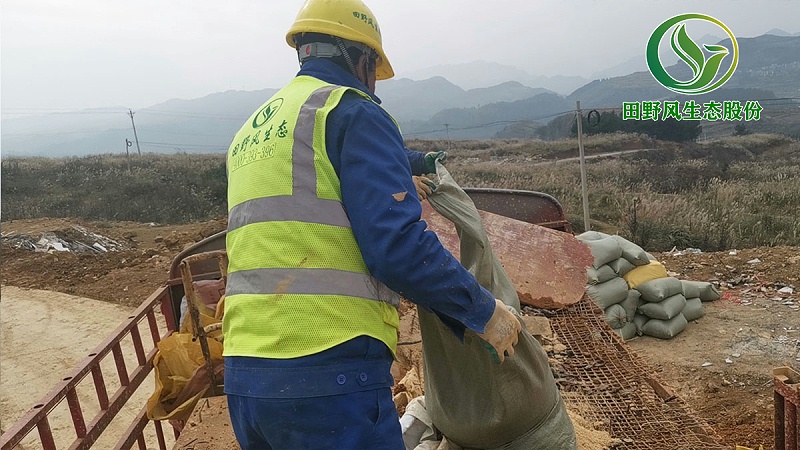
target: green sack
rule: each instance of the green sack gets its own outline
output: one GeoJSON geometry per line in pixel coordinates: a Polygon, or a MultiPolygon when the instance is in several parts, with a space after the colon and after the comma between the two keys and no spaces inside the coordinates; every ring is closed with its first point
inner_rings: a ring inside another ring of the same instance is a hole
{"type": "MultiPolygon", "coordinates": [[[[513,356],[499,365],[474,332],[466,330],[463,344],[436,315],[419,308],[419,315],[423,344],[426,408],[436,428],[453,443],[473,449],[490,449],[500,447],[510,449],[575,449],[575,436],[571,422],[563,419],[566,412],[549,365],[548,356],[537,340],[523,328],[513,356]],[[550,431],[542,436],[534,431],[541,428],[550,431]],[[526,440],[533,434],[537,439],[534,445],[526,440]]],[[[491,247],[478,212],[469,196],[458,186],[443,166],[437,162],[438,181],[436,190],[427,199],[435,210],[453,222],[461,239],[460,245],[461,263],[472,272],[480,283],[496,297],[519,311],[519,302],[516,291],[491,247]]]]}

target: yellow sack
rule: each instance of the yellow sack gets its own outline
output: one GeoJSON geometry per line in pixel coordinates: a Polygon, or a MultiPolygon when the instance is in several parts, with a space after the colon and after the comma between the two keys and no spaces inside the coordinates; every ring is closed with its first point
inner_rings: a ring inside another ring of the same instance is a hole
{"type": "MultiPolygon", "coordinates": [[[[147,418],[153,420],[163,420],[170,419],[187,420],[196,405],[210,387],[210,380],[199,341],[195,341],[190,333],[174,333],[158,343],[158,351],[153,361],[155,376],[155,390],[147,402],[147,418]]],[[[208,339],[209,350],[218,382],[222,380],[223,364],[223,344],[214,339],[208,339]]]]}
{"type": "Polygon", "coordinates": [[[627,282],[630,289],[634,289],[635,287],[655,279],[668,277],[666,269],[660,262],[653,260],[648,264],[636,267],[623,275],[624,280],[627,282]]]}
{"type": "MultiPolygon", "coordinates": [[[[201,303],[198,307],[200,322],[204,329],[210,325],[221,323],[222,317],[218,306],[216,311],[201,303]]],[[[194,334],[194,328],[190,310],[188,308],[185,314],[179,330],[182,333],[194,334]]],[[[206,333],[208,338],[211,339],[222,340],[222,333],[221,328],[206,333]]],[[[222,296],[218,305],[224,305],[224,296],[222,296]]]]}

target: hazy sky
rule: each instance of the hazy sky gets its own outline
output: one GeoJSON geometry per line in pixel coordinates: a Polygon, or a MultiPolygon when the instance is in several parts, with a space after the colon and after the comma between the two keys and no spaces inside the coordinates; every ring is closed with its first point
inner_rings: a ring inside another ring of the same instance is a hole
{"type": "MultiPolygon", "coordinates": [[[[294,53],[283,40],[303,1],[295,0],[3,0],[0,6],[0,105],[4,119],[20,113],[116,106],[142,108],[173,98],[194,98],[225,90],[254,90],[280,87],[298,71],[294,53]]],[[[647,39],[655,27],[671,16],[691,12],[709,14],[726,24],[737,37],[754,37],[777,27],[791,33],[800,31],[800,0],[366,0],[381,25],[385,49],[398,77],[432,66],[481,60],[519,67],[533,75],[578,75],[588,78],[593,72],[611,67],[643,53],[647,39]]]]}

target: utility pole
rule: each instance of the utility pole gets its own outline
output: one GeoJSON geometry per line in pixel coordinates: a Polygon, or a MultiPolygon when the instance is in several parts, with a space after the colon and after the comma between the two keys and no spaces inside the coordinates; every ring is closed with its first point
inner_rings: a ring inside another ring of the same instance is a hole
{"type": "Polygon", "coordinates": [[[588,194],[584,150],[582,142],[582,114],[580,105],[580,101],[576,101],[576,114],[578,138],[580,165],[582,196],[584,223],[585,231],[591,230],[589,217],[588,194]]]}
{"type": "Polygon", "coordinates": [[[128,172],[130,173],[131,171],[130,164],[129,149],[132,145],[132,142],[130,141],[126,138],[125,140],[126,144],[126,155],[128,172]]]}
{"type": "Polygon", "coordinates": [[[448,144],[448,150],[450,150],[451,144],[450,146],[449,131],[449,124],[447,123],[445,123],[446,133],[446,137],[448,144]]]}
{"type": "Polygon", "coordinates": [[[129,115],[131,119],[136,143],[137,147],[138,154],[141,155],[141,151],[139,145],[138,137],[136,131],[134,119],[133,120],[134,113],[133,111],[129,109],[129,115]]]}

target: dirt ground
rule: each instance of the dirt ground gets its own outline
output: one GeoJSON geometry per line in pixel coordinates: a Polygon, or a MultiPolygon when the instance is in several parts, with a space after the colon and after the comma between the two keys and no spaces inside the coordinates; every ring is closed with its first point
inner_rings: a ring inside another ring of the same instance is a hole
{"type": "Polygon", "coordinates": [[[685,279],[719,283],[722,299],[704,304],[705,316],[691,324],[684,332],[669,341],[644,336],[629,341],[630,345],[654,367],[679,393],[723,438],[725,444],[773,448],[772,368],[781,366],[800,367],[800,247],[773,247],[693,254],[682,252],[654,254],[674,277],[685,279]]]}
{"type": "MultiPolygon", "coordinates": [[[[670,340],[641,337],[628,341],[722,438],[725,444],[770,448],[773,444],[773,418],[771,369],[785,365],[800,369],[800,247],[775,247],[703,253],[679,252],[654,254],[674,276],[686,280],[711,281],[717,283],[723,295],[720,300],[704,304],[705,316],[691,324],[683,333],[670,340]]],[[[187,245],[224,229],[226,221],[222,218],[207,222],[176,226],[137,223],[83,222],[60,219],[50,219],[3,222],[0,226],[3,235],[1,276],[3,286],[51,290],[114,303],[127,307],[136,306],[166,280],[171,258],[187,245]],[[35,242],[45,231],[68,237],[74,233],[74,224],[114,240],[122,250],[105,253],[38,252],[16,247],[29,236],[35,242]]],[[[405,340],[409,360],[415,360],[418,346],[411,336],[400,337],[405,340]]]]}
{"type": "MultiPolygon", "coordinates": [[[[0,347],[2,351],[2,363],[0,367],[0,428],[4,431],[30,409],[50,388],[58,383],[108,335],[130,315],[131,307],[50,291],[3,286],[0,307],[0,347]]],[[[112,448],[116,443],[116,438],[123,434],[149,396],[154,382],[152,376],[144,382],[147,389],[138,389],[110,424],[110,432],[103,434],[95,444],[95,448],[112,448]]],[[[76,437],[67,402],[63,402],[53,410],[48,419],[56,444],[70,442],[76,437]]],[[[87,418],[100,412],[95,391],[89,377],[78,384],[76,391],[87,418]]],[[[111,358],[102,366],[109,393],[113,393],[120,385],[108,365],[112,363],[111,358]]],[[[134,348],[127,340],[122,343],[126,366],[131,369],[137,365],[134,348]]],[[[21,448],[36,448],[41,446],[34,432],[25,439],[21,448]]]]}

